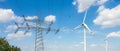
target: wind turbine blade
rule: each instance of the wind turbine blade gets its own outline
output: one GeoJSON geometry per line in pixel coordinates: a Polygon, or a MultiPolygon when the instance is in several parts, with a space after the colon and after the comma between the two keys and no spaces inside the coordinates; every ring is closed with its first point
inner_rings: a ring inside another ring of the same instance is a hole
{"type": "Polygon", "coordinates": [[[84,27],[93,35],[94,35],[94,32],[87,26],[88,25],[84,23],[84,27]]]}
{"type": "Polygon", "coordinates": [[[85,24],[84,23],[84,27],[89,31],[91,31],[89,27],[85,24]]]}
{"type": "Polygon", "coordinates": [[[84,15],[83,24],[85,22],[87,13],[87,10],[86,10],[84,15]]]}
{"type": "Polygon", "coordinates": [[[81,27],[83,25],[81,24],[79,25],[73,29],[73,31],[81,27]]]}

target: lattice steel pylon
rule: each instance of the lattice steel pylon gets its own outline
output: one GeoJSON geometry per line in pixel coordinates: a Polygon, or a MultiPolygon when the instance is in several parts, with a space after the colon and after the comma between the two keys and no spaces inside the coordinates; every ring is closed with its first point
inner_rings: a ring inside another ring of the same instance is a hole
{"type": "Polygon", "coordinates": [[[24,33],[24,35],[31,29],[36,29],[35,32],[36,32],[35,37],[35,51],[44,51],[44,43],[43,30],[44,32],[47,31],[47,33],[51,31],[55,31],[55,33],[59,32],[59,29],[51,29],[51,25],[52,23],[48,25],[50,26],[46,27],[43,27],[44,20],[43,22],[42,19],[40,17],[37,19],[36,20],[36,26],[35,27],[31,27],[29,24],[29,22],[25,22],[28,20],[23,16],[24,18],[24,22],[21,24],[19,24],[15,22],[16,26],[18,27],[15,32],[16,34],[19,30],[20,29],[24,29],[22,30],[27,29],[24,33]],[[25,24],[26,27],[22,26],[25,24]],[[40,18],[40,19],[39,20],[39,18],[40,18]]]}
{"type": "Polygon", "coordinates": [[[35,45],[35,51],[44,51],[44,40],[43,31],[47,31],[47,33],[50,31],[56,31],[56,33],[59,32],[59,29],[51,29],[50,26],[51,26],[50,24],[48,28],[44,27],[43,28],[43,23],[42,19],[38,19],[36,22],[36,32],[35,45]]]}
{"type": "Polygon", "coordinates": [[[38,19],[36,22],[36,32],[35,45],[35,51],[41,50],[39,51],[44,51],[44,46],[43,33],[42,29],[43,30],[42,24],[42,20],[40,18],[40,23],[38,19]],[[40,48],[40,49],[39,50],[39,48],[40,48]]]}

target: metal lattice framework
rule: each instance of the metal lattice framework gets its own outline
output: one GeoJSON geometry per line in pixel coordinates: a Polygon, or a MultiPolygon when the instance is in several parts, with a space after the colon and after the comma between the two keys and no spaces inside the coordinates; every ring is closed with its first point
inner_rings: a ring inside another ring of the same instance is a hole
{"type": "Polygon", "coordinates": [[[35,51],[39,51],[37,50],[41,51],[44,51],[44,45],[43,34],[43,30],[44,28],[42,26],[42,20],[37,20],[36,23],[36,32],[35,45],[35,51]]]}
{"type": "Polygon", "coordinates": [[[16,34],[19,30],[20,29],[28,29],[23,33],[25,34],[31,29],[36,29],[35,32],[36,32],[35,37],[35,51],[44,51],[44,37],[43,39],[44,35],[43,37],[43,32],[46,32],[46,34],[50,32],[51,31],[55,31],[55,33],[59,32],[59,29],[51,29],[51,24],[54,24],[52,23],[48,25],[50,26],[46,27],[43,27],[44,20],[43,22],[41,18],[36,20],[36,27],[30,27],[29,23],[25,22],[27,21],[25,17],[24,18],[24,22],[21,24],[20,25],[15,22],[16,26],[18,27],[15,32],[16,34]],[[27,27],[23,27],[23,24],[27,25],[25,26],[27,27]]]}

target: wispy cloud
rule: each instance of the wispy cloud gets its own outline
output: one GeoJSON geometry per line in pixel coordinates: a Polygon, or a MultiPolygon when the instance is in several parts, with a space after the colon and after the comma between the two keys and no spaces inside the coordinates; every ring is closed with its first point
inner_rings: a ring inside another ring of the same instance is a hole
{"type": "Polygon", "coordinates": [[[103,6],[99,7],[98,11],[98,15],[96,19],[93,21],[96,25],[100,25],[104,28],[112,27],[119,26],[120,26],[119,21],[120,23],[120,12],[119,14],[120,10],[120,5],[117,5],[117,6],[111,9],[110,8],[106,8],[103,6]]]}
{"type": "Polygon", "coordinates": [[[23,31],[19,31],[15,34],[16,33],[11,33],[7,35],[7,39],[16,40],[20,40],[26,37],[32,36],[32,32],[31,34],[30,32],[26,34],[25,35],[23,31]]]}
{"type": "Polygon", "coordinates": [[[20,47],[23,48],[22,51],[34,51],[34,47],[32,46],[24,46],[20,47]]]}
{"type": "Polygon", "coordinates": [[[96,44],[91,44],[88,46],[92,47],[96,47],[98,45],[96,44]]]}
{"type": "Polygon", "coordinates": [[[10,32],[17,29],[17,26],[15,25],[10,25],[6,28],[5,32],[10,32]]]}
{"type": "Polygon", "coordinates": [[[118,32],[112,32],[107,35],[107,38],[115,37],[119,37],[120,39],[120,31],[116,31],[118,32]]]}
{"type": "Polygon", "coordinates": [[[46,16],[44,21],[49,24],[54,23],[56,20],[56,16],[54,15],[50,15],[46,16]]]}
{"type": "Polygon", "coordinates": [[[83,41],[79,43],[81,44],[81,45],[85,43],[83,41]]]}
{"type": "MultiPolygon", "coordinates": [[[[3,17],[1,18],[0,18],[0,22],[7,22],[11,21],[22,22],[24,21],[24,18],[21,16],[19,16],[15,15],[14,11],[11,9],[6,9],[0,8],[0,17],[3,17]]],[[[36,16],[26,16],[26,18],[25,16],[26,20],[34,20],[39,18],[36,16]]]]}
{"type": "MultiPolygon", "coordinates": [[[[14,11],[11,9],[6,9],[0,8],[0,17],[3,17],[1,18],[0,19],[0,23],[4,23],[11,22],[15,23],[13,21],[17,22],[19,24],[20,22],[20,24],[24,22],[22,21],[25,21],[23,17],[21,16],[19,16],[15,15],[14,11]]],[[[31,34],[30,32],[25,35],[24,36],[24,32],[23,31],[19,31],[15,34],[16,33],[10,33],[16,30],[17,28],[18,27],[14,24],[15,25],[11,24],[13,25],[7,25],[9,26],[5,27],[7,29],[3,32],[7,32],[8,33],[7,38],[8,39],[15,39],[20,40],[18,39],[24,38],[28,36],[31,36],[32,32],[31,34]]],[[[25,17],[27,21],[25,22],[30,21],[34,20],[39,18],[36,16],[25,16],[25,17]]],[[[29,22],[29,25],[31,26],[34,25],[32,26],[36,25],[32,22],[29,22]]],[[[23,27],[25,27],[25,24],[23,24],[23,27]]]]}
{"type": "Polygon", "coordinates": [[[106,2],[110,0],[97,0],[95,4],[98,5],[102,5],[106,3],[106,2]]]}
{"type": "Polygon", "coordinates": [[[61,30],[63,32],[72,32],[72,29],[64,27],[62,27],[61,30]]]}
{"type": "Polygon", "coordinates": [[[72,4],[77,6],[78,12],[79,13],[83,12],[91,6],[100,5],[102,5],[108,1],[109,0],[76,0],[72,2],[72,4]]]}
{"type": "Polygon", "coordinates": [[[4,9],[0,8],[0,17],[3,17],[1,18],[0,18],[0,22],[6,22],[12,20],[12,19],[15,15],[13,11],[11,10],[13,9],[4,9]]]}
{"type": "Polygon", "coordinates": [[[97,12],[103,11],[105,9],[104,5],[102,5],[98,8],[97,12]]]}
{"type": "Polygon", "coordinates": [[[30,19],[30,21],[33,20],[38,19],[38,17],[36,16],[27,16],[26,19],[27,20],[29,21],[30,19]]]}
{"type": "MultiPolygon", "coordinates": [[[[15,25],[8,25],[5,30],[4,32],[5,32],[9,33],[14,31],[18,28],[17,25],[13,24],[15,25]]],[[[36,30],[35,29],[31,27],[34,27],[36,26],[36,23],[32,22],[27,22],[30,28],[30,30],[36,30]],[[33,29],[31,29],[31,28],[32,28],[33,29]]],[[[26,31],[23,29],[27,29],[27,25],[25,24],[22,25],[18,23],[19,26],[21,27],[20,30],[23,30],[26,31]]]]}
{"type": "Polygon", "coordinates": [[[56,38],[61,39],[62,39],[62,36],[59,36],[56,38]]]}

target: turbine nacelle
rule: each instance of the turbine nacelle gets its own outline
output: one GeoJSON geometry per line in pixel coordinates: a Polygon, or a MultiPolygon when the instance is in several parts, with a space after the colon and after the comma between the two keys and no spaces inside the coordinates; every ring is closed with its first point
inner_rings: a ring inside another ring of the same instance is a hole
{"type": "Polygon", "coordinates": [[[72,30],[70,31],[73,31],[82,27],[82,26],[89,31],[91,35],[94,35],[94,32],[88,27],[86,23],[84,23],[80,24],[80,25],[76,27],[72,30]]]}

